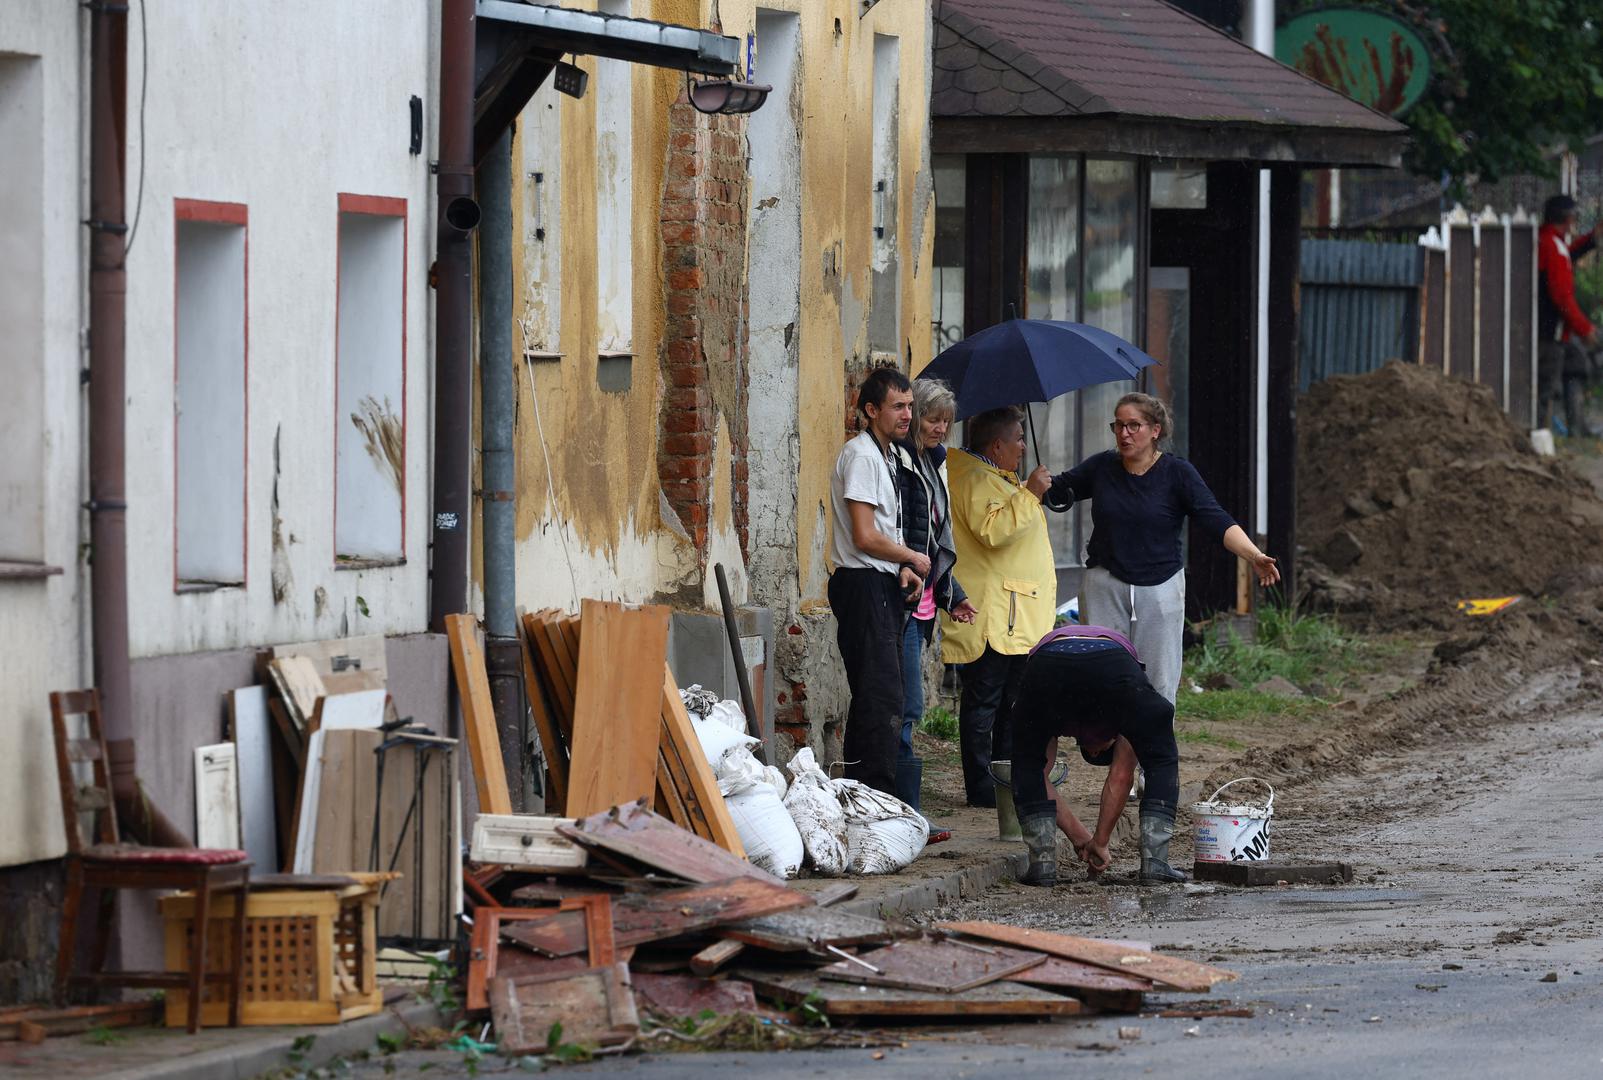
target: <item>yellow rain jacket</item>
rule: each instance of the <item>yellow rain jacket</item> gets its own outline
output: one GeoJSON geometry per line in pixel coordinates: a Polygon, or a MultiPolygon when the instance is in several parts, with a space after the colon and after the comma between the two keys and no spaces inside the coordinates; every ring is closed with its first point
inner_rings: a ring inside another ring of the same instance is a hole
{"type": "Polygon", "coordinates": [[[950,498],[957,561],[953,573],[979,613],[972,624],[956,623],[944,612],[940,613],[945,663],[967,663],[980,658],[986,645],[1002,655],[1026,654],[1054,625],[1056,602],[1055,564],[1042,502],[1012,475],[960,449],[948,455],[950,498]]]}

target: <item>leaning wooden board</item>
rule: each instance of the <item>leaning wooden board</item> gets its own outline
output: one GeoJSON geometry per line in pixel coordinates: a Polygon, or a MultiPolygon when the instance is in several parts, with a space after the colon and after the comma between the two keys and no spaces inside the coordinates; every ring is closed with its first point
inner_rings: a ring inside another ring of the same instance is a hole
{"type": "Polygon", "coordinates": [[[547,696],[551,689],[537,674],[532,643],[539,630],[532,615],[524,614],[522,618],[523,634],[520,640],[527,700],[546,763],[549,780],[545,809],[553,813],[564,813],[570,765],[567,745],[558,725],[557,715],[547,696]]]}
{"type": "Polygon", "coordinates": [[[580,652],[565,814],[579,818],[655,794],[661,692],[658,673],[666,662],[670,610],[662,605],[635,606],[586,599],[583,604],[584,649],[580,652]]]}
{"type": "Polygon", "coordinates": [[[745,859],[744,847],[685,707],[671,669],[664,663],[663,668],[663,683],[661,693],[662,738],[665,744],[675,750],[687,777],[689,788],[681,792],[689,803],[692,798],[699,806],[709,828],[708,839],[740,858],[745,859]]]}
{"type": "Polygon", "coordinates": [[[476,621],[472,615],[454,614],[445,617],[454,674],[460,701],[480,807],[483,812],[508,815],[513,812],[483,655],[477,637],[476,621]]]}
{"type": "MultiPolygon", "coordinates": [[[[773,885],[784,885],[782,880],[718,845],[689,833],[648,809],[642,800],[557,827],[557,833],[589,849],[598,849],[627,857],[670,875],[690,882],[709,882],[737,877],[750,877],[773,885]]],[[[800,892],[810,904],[812,898],[800,892]]]]}
{"type": "Polygon", "coordinates": [[[750,982],[760,994],[791,1005],[808,1001],[832,1018],[860,1016],[925,1018],[934,1017],[1006,1017],[1011,1018],[1078,1015],[1083,1007],[1076,999],[1006,981],[992,983],[956,994],[935,993],[879,986],[855,986],[823,979],[810,974],[743,968],[734,971],[730,976],[750,982]]]}
{"type": "Polygon", "coordinates": [[[1150,979],[1160,986],[1188,992],[1206,992],[1216,983],[1238,979],[1237,973],[1177,958],[1131,948],[1123,944],[986,922],[970,921],[941,923],[940,929],[1059,956],[1111,970],[1150,979]]]}

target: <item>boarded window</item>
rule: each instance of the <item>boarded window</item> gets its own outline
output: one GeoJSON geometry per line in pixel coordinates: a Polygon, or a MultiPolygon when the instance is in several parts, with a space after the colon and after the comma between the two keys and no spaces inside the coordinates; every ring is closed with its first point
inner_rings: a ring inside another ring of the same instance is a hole
{"type": "MultiPolygon", "coordinates": [[[[603,354],[632,352],[632,187],[632,65],[626,61],[601,58],[596,60],[596,102],[597,252],[599,351],[603,354]]],[[[599,10],[608,15],[630,16],[630,0],[601,0],[599,10]]]]}
{"type": "Polygon", "coordinates": [[[872,351],[896,358],[900,357],[900,288],[897,210],[900,191],[898,177],[899,143],[898,108],[899,104],[900,44],[898,37],[875,34],[873,49],[872,153],[873,166],[871,195],[873,216],[872,275],[872,297],[869,322],[869,344],[872,351]]]}
{"type": "Polygon", "coordinates": [[[0,455],[0,561],[42,563],[44,556],[43,472],[45,447],[44,380],[43,153],[41,66],[38,57],[0,56],[0,148],[0,208],[0,266],[5,270],[5,286],[0,289],[0,327],[4,327],[5,391],[0,397],[0,432],[5,432],[5,453],[0,455]]]}
{"type": "Polygon", "coordinates": [[[335,550],[336,564],[391,562],[404,558],[405,398],[405,326],[406,200],[341,194],[340,198],[338,254],[335,550]]]}
{"type": "Polygon", "coordinates": [[[246,577],[245,509],[247,434],[247,210],[240,204],[180,200],[176,201],[175,554],[175,577],[177,587],[243,585],[246,577]]]}

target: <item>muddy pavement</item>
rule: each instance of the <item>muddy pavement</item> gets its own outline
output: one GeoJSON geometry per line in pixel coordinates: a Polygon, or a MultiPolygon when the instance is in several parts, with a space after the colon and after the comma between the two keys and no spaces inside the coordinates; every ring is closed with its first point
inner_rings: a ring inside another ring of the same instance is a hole
{"type": "MultiPolygon", "coordinates": [[[[1357,770],[1285,783],[1277,795],[1273,855],[1288,860],[1344,860],[1357,868],[1350,886],[1243,889],[1198,885],[1147,889],[1077,880],[1049,892],[1008,884],[931,917],[978,918],[1152,942],[1156,947],[1237,970],[1242,976],[1208,996],[1255,1010],[1251,1018],[1182,1019],[1151,1015],[1196,1000],[1184,995],[1151,995],[1145,1015],[1040,1023],[897,1028],[888,1047],[772,1054],[646,1054],[570,1067],[575,1074],[661,1078],[760,1075],[904,1077],[1026,1075],[1241,1077],[1418,1077],[1598,1075],[1603,1072],[1603,714],[1597,695],[1550,683],[1512,700],[1471,738],[1448,731],[1431,740],[1374,744],[1357,770]],[[1139,1039],[1121,1038],[1120,1028],[1139,1028],[1139,1039]]],[[[439,1076],[464,1072],[449,1054],[411,1052],[354,1066],[348,1075],[439,1076]]],[[[487,1057],[478,1075],[517,1070],[513,1063],[487,1057]]]]}

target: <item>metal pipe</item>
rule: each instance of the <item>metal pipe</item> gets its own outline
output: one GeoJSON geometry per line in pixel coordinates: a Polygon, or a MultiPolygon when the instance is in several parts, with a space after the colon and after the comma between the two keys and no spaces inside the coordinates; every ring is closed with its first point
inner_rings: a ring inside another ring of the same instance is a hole
{"type": "Polygon", "coordinates": [[[127,231],[124,189],[127,52],[127,9],[118,4],[91,5],[90,152],[89,494],[94,678],[100,692],[103,730],[108,746],[109,770],[120,826],[132,836],[157,846],[191,846],[187,837],[142,796],[137,779],[132,717],[131,668],[128,626],[126,508],[126,288],[125,239],[127,231]]]}
{"type": "Polygon", "coordinates": [[[721,602],[723,618],[742,704],[746,717],[748,733],[760,741],[763,733],[762,718],[758,715],[747,671],[731,593],[723,565],[717,562],[714,567],[721,602]]]}
{"type": "Polygon", "coordinates": [[[497,140],[478,165],[477,188],[482,217],[478,233],[479,359],[481,435],[481,516],[479,538],[483,570],[487,673],[508,785],[515,811],[525,811],[531,798],[527,709],[523,698],[522,657],[515,611],[515,490],[514,436],[517,386],[512,336],[513,308],[511,170],[512,138],[510,129],[497,140]]]}
{"type": "Polygon", "coordinates": [[[474,0],[442,0],[440,48],[440,120],[437,197],[435,412],[430,626],[443,633],[445,616],[467,610],[470,489],[472,298],[470,237],[481,216],[473,195],[474,0]]]}

